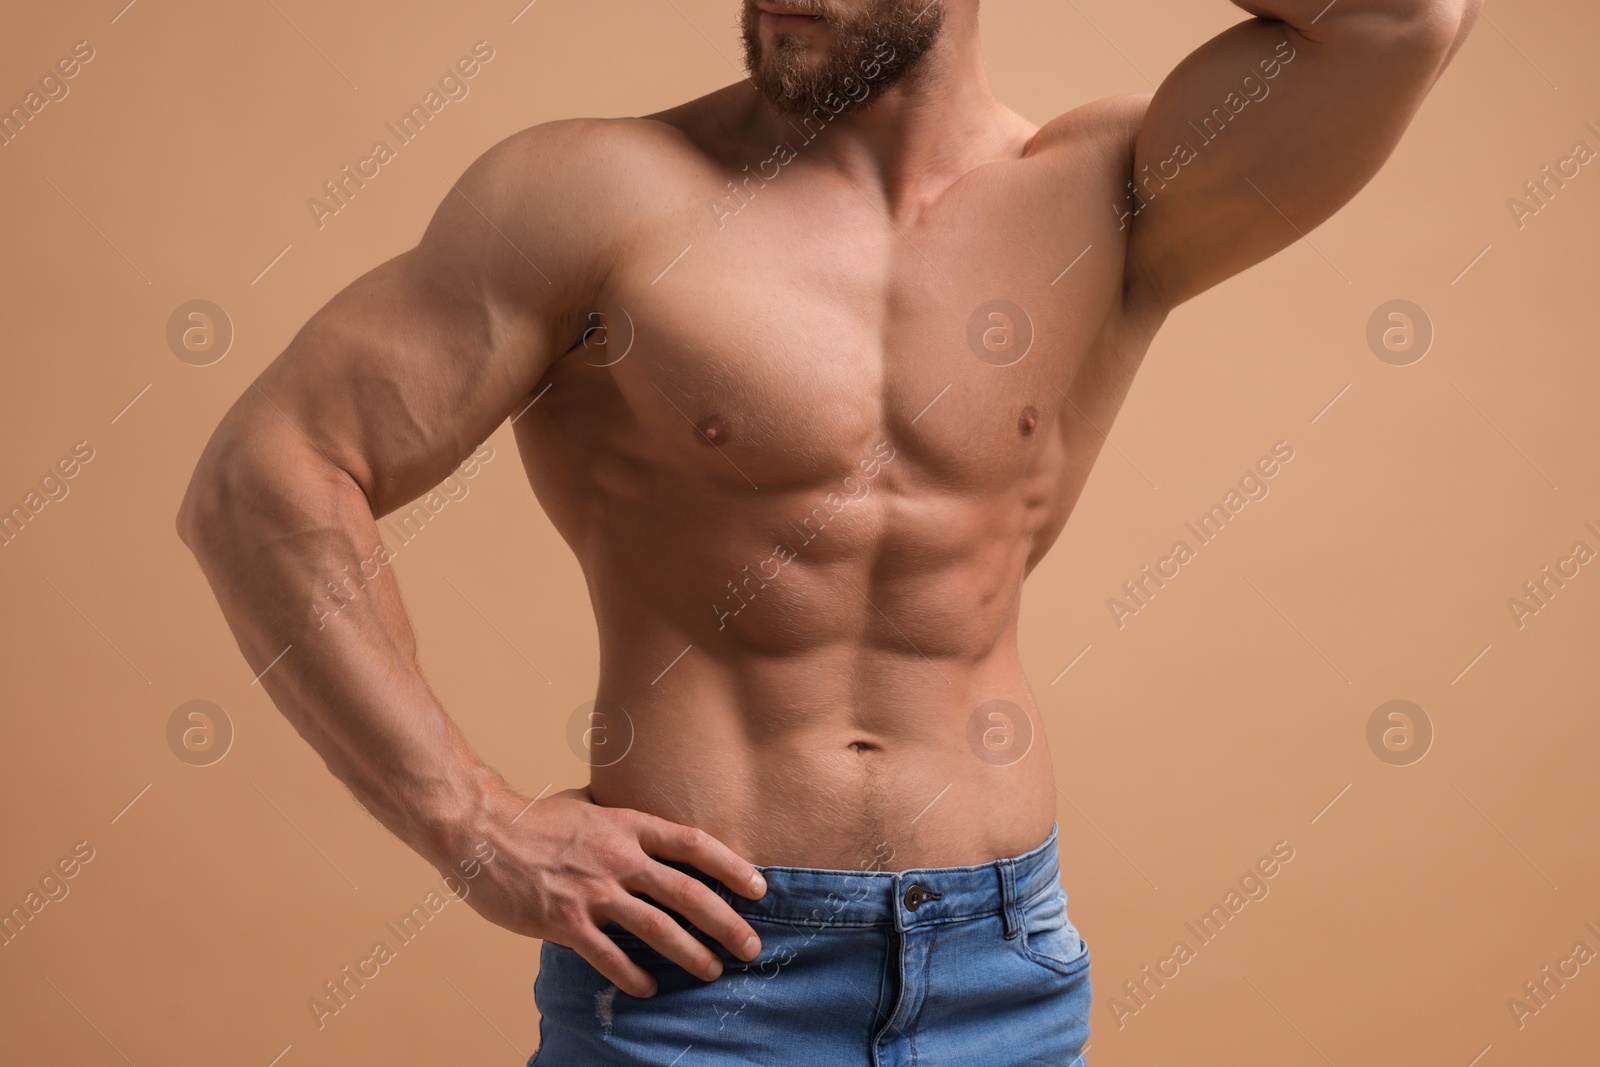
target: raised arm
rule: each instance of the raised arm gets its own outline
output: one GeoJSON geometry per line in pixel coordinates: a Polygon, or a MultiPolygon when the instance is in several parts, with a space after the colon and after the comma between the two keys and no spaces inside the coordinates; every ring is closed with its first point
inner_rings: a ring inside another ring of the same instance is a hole
{"type": "Polygon", "coordinates": [[[1167,310],[1297,241],[1353,197],[1377,172],[1476,20],[1480,0],[1233,0],[1254,16],[1208,42],[1177,66],[1150,99],[1134,144],[1129,201],[1113,210],[1130,229],[1127,265],[1130,294],[1167,310]]]}
{"type": "Polygon", "coordinates": [[[444,200],[417,246],[363,275],[320,310],[229,411],[202,454],[178,517],[178,532],[196,554],[249,664],[285,716],[375,817],[443,872],[476,874],[469,902],[507,928],[571,946],[630,993],[647,996],[651,982],[598,927],[617,920],[700,974],[716,957],[635,892],[671,902],[741,953],[751,930],[709,888],[649,857],[691,862],[746,892],[755,870],[705,835],[642,814],[597,808],[582,790],[568,790],[532,807],[474,754],[430,690],[417,665],[415,641],[375,520],[438,484],[527,399],[552,363],[580,340],[607,266],[627,239],[627,224],[605,187],[617,171],[615,128],[572,121],[532,129],[499,144],[471,167],[444,200]]]}

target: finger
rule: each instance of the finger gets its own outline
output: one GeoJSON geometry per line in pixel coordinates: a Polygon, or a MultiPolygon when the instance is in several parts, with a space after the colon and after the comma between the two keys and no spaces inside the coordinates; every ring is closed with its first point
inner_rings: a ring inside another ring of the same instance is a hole
{"type": "Polygon", "coordinates": [[[756,868],[714,837],[695,827],[685,826],[652,816],[642,815],[638,829],[639,843],[648,854],[688,864],[716,878],[733,891],[750,899],[759,899],[766,893],[766,883],[756,868]]]}
{"type": "Polygon", "coordinates": [[[663,956],[706,981],[715,980],[722,972],[722,962],[705,946],[663,911],[633,897],[613,908],[612,917],[625,928],[639,937],[663,956]]]}
{"type": "Polygon", "coordinates": [[[647,868],[624,880],[625,888],[646,894],[659,904],[684,916],[697,928],[725,946],[737,957],[751,962],[759,955],[760,941],[754,929],[711,889],[701,881],[661,863],[651,862],[647,868]]]}
{"type": "Polygon", "coordinates": [[[653,996],[657,989],[654,979],[630,959],[616,943],[597,929],[590,929],[575,934],[570,947],[602,975],[631,997],[646,998],[653,996]]]}

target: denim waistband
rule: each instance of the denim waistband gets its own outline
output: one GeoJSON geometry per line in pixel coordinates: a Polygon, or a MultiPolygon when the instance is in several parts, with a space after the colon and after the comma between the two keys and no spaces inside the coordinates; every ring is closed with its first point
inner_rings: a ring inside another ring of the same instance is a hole
{"type": "Polygon", "coordinates": [[[1056,823],[1043,843],[1020,855],[969,866],[906,869],[900,871],[831,869],[757,865],[769,889],[760,900],[745,899],[701,873],[690,871],[712,886],[737,913],[748,918],[823,928],[890,926],[900,930],[996,915],[1003,917],[1008,939],[1020,929],[1020,911],[1042,894],[1061,887],[1056,823]]]}

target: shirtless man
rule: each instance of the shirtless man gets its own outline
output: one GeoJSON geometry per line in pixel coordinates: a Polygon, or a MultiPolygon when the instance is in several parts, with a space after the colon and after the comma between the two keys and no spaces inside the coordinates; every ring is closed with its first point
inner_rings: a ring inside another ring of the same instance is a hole
{"type": "Polygon", "coordinates": [[[373,815],[443,872],[485,855],[468,902],[492,922],[544,941],[537,993],[545,1067],[599,1064],[1078,1064],[1088,1031],[1088,950],[1067,916],[1055,846],[1053,774],[1038,710],[1019,662],[1016,631],[1021,585],[1065,524],[1151,338],[1171,308],[1289,245],[1323,221],[1371,179],[1472,26],[1479,0],[1235,0],[1251,17],[1199,48],[1155,92],[1091,102],[1037,128],[993,97],[979,56],[978,0],[743,0],[749,79],[648,118],[554,121],[507,137],[465,171],[414,248],[371,270],[322,307],[228,413],[202,455],[178,519],[252,668],[278,706],[373,815]],[[375,519],[417,499],[519,412],[513,429],[534,492],[584,568],[602,656],[592,719],[626,754],[591,760],[590,783],[531,803],[474,756],[428,686],[375,519]],[[307,603],[335,587],[345,603],[334,616],[307,603]]]}

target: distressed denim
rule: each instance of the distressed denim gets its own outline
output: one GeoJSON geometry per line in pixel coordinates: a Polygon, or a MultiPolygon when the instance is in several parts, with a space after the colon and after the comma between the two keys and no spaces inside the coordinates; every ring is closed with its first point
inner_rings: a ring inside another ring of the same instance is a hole
{"type": "Polygon", "coordinates": [[[672,864],[711,885],[762,937],[761,956],[748,964],[678,919],[722,960],[725,972],[711,983],[692,975],[613,923],[605,931],[658,982],[657,995],[641,1000],[621,992],[571,949],[545,941],[535,988],[542,1040],[528,1067],[726,1067],[760,1065],[779,1067],[1084,1067],[1091,993],[1089,949],[1068,916],[1054,828],[1043,843],[1022,855],[975,866],[888,871],[761,867],[769,892],[752,902],[685,866],[672,864]]]}

